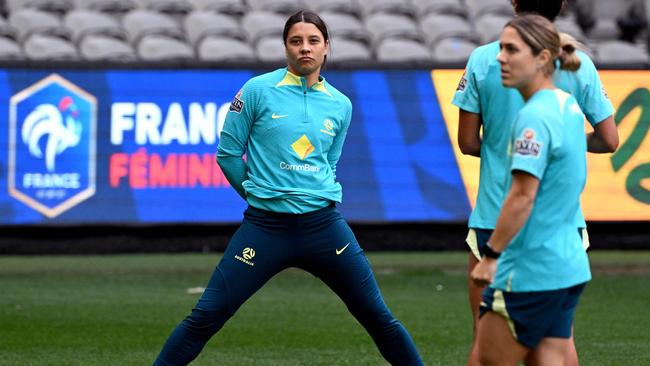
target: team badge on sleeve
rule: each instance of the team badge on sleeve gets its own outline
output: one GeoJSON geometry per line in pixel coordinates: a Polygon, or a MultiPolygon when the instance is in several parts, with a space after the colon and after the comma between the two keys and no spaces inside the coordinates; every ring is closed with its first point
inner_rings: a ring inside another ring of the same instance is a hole
{"type": "Polygon", "coordinates": [[[231,103],[229,110],[230,111],[234,112],[239,113],[241,112],[244,106],[244,102],[241,99],[241,98],[243,91],[241,88],[236,95],[231,103]]]}
{"type": "Polygon", "coordinates": [[[604,87],[604,85],[601,85],[601,91],[604,97],[609,100],[609,97],[604,87]]]}
{"type": "Polygon", "coordinates": [[[466,70],[465,70],[460,80],[456,90],[461,92],[465,90],[467,82],[466,75],[466,70]]]}
{"type": "Polygon", "coordinates": [[[525,129],[520,138],[516,139],[514,145],[513,154],[517,154],[525,156],[538,157],[540,153],[542,148],[542,144],[534,139],[536,134],[533,129],[525,129]]]}

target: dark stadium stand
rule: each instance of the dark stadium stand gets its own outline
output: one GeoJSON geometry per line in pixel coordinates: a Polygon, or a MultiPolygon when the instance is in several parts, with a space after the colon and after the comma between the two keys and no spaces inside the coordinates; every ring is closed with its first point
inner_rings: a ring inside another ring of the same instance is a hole
{"type": "MultiPolygon", "coordinates": [[[[84,226],[72,228],[64,226],[52,226],[37,231],[30,227],[4,227],[0,236],[0,255],[87,254],[141,253],[170,252],[223,252],[238,226],[230,225],[177,225],[158,226],[84,226]]],[[[366,251],[463,250],[467,248],[464,242],[467,232],[466,224],[420,223],[411,224],[350,224],[356,236],[366,251]]],[[[648,237],[647,222],[602,223],[594,222],[589,224],[591,249],[643,250],[648,248],[648,237]]]]}
{"type": "MultiPolygon", "coordinates": [[[[203,66],[207,63],[223,62],[225,66],[241,54],[245,62],[273,63],[280,59],[277,54],[279,46],[268,39],[279,35],[287,15],[301,8],[310,8],[322,13],[333,34],[333,56],[328,60],[330,64],[358,66],[359,62],[380,67],[385,62],[389,68],[403,61],[408,66],[463,65],[475,45],[495,40],[513,12],[508,0],[264,0],[5,0],[0,3],[0,41],[5,46],[0,54],[0,63],[36,66],[43,60],[69,60],[126,64],[159,63],[175,66],[203,66]],[[226,54],[228,49],[236,50],[232,58],[226,54]],[[102,37],[84,40],[91,35],[102,37]],[[404,48],[395,47],[402,42],[404,48]],[[177,50],[164,50],[171,46],[177,50]],[[342,49],[337,53],[338,42],[342,49]],[[224,42],[222,48],[216,42],[224,42]]],[[[557,22],[558,27],[582,42],[598,64],[620,68],[647,68],[650,61],[648,54],[647,0],[572,0],[569,8],[557,22]]]]}

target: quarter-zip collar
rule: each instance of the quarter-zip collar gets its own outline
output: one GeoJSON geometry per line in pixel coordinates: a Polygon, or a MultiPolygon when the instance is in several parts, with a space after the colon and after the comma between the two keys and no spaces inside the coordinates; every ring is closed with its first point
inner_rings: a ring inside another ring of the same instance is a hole
{"type": "Polygon", "coordinates": [[[325,83],[325,78],[319,75],[319,81],[314,84],[311,88],[308,88],[306,84],[306,80],[304,77],[293,74],[289,70],[285,68],[286,72],[284,78],[279,82],[275,85],[276,87],[287,86],[300,86],[305,93],[310,90],[318,91],[324,93],[332,98],[332,94],[327,90],[325,83]]]}

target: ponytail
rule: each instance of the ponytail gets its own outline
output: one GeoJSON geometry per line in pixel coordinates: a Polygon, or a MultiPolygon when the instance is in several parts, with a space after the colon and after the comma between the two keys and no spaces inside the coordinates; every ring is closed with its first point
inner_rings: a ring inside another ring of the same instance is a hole
{"type": "Polygon", "coordinates": [[[566,33],[560,33],[560,51],[558,57],[560,61],[560,70],[567,70],[573,72],[577,71],[580,67],[581,61],[576,51],[580,44],[575,38],[570,35],[566,33]]]}

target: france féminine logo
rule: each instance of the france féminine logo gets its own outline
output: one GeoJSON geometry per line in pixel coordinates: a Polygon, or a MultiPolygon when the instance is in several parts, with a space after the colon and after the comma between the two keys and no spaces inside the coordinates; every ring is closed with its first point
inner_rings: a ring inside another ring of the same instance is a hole
{"type": "Polygon", "coordinates": [[[95,97],[55,73],[11,97],[10,102],[9,135],[9,194],[13,197],[46,216],[51,218],[58,215],[92,196],[95,191],[96,160],[96,118],[97,102],[95,97]]]}

